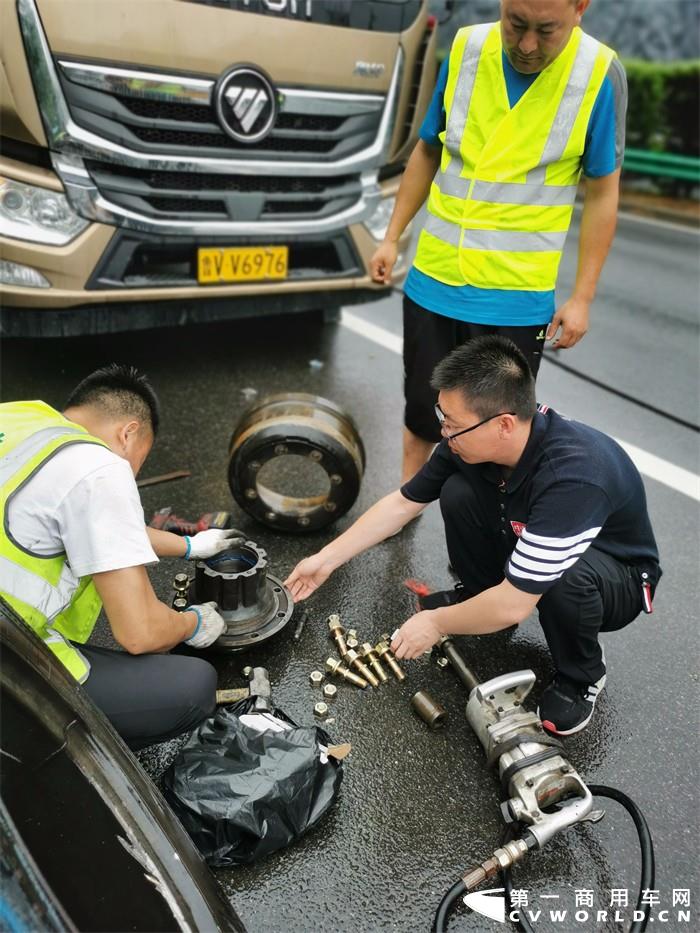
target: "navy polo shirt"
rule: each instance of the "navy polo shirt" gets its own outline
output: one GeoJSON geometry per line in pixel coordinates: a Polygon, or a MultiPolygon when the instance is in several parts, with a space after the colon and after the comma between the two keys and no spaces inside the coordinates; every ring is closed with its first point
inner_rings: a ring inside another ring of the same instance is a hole
{"type": "Polygon", "coordinates": [[[494,534],[506,532],[509,554],[504,571],[506,577],[517,589],[533,594],[545,594],[592,544],[626,564],[643,566],[649,572],[652,585],[659,579],[658,550],[650,522],[642,478],[627,453],[612,438],[587,425],[567,419],[545,405],[540,407],[533,420],[529,439],[515,470],[505,479],[502,467],[494,463],[468,464],[451,452],[446,440],[442,440],[425,466],[400,490],[406,499],[424,504],[438,499],[444,482],[455,472],[480,485],[486,481],[504,493],[494,516],[494,534]]]}

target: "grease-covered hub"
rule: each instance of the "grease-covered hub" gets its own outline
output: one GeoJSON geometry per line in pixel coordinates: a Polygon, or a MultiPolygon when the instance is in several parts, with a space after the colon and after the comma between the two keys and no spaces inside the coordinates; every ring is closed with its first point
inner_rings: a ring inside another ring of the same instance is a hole
{"type": "Polygon", "coordinates": [[[213,558],[197,561],[195,577],[190,592],[190,603],[201,603],[214,600],[227,625],[225,633],[215,642],[217,646],[232,649],[242,648],[262,642],[279,632],[288,622],[293,610],[293,601],[281,581],[269,574],[266,552],[249,540],[242,544],[213,558]]]}

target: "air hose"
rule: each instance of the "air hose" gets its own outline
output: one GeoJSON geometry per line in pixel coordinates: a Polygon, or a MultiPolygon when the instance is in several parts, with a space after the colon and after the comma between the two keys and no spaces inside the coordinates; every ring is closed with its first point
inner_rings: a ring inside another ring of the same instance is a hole
{"type": "MultiPolygon", "coordinates": [[[[646,929],[649,919],[650,905],[643,903],[643,892],[654,889],[655,877],[655,859],[652,839],[647,822],[641,810],[632,799],[618,789],[603,785],[587,785],[593,797],[604,797],[615,800],[625,808],[634,822],[639,839],[641,855],[641,872],[639,893],[635,910],[643,913],[643,918],[632,922],[628,933],[643,933],[646,929]]],[[[449,914],[454,904],[468,890],[464,879],[459,879],[444,895],[435,914],[433,925],[433,933],[445,933],[449,914]]],[[[510,904],[513,887],[510,867],[502,870],[501,875],[508,903],[510,904]]],[[[519,919],[515,923],[516,928],[526,933],[534,933],[534,929],[524,914],[519,913],[519,919]]],[[[518,832],[515,824],[510,824],[505,831],[503,843],[508,844],[518,832]]]]}
{"type": "Polygon", "coordinates": [[[435,914],[433,925],[433,933],[444,933],[447,927],[447,919],[454,903],[468,890],[465,883],[461,878],[445,893],[441,901],[435,914]]]}

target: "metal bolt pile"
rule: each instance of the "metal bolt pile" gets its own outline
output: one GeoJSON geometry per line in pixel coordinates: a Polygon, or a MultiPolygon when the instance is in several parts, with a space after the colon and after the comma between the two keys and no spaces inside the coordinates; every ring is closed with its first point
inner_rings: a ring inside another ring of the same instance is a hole
{"type": "MultiPolygon", "coordinates": [[[[390,650],[390,635],[382,634],[377,644],[373,646],[370,642],[360,642],[356,629],[345,630],[337,613],[328,617],[329,636],[335,641],[339,657],[329,656],[325,663],[325,672],[316,669],[310,673],[309,678],[312,687],[322,687],[324,700],[333,700],[337,695],[337,688],[332,684],[323,684],[326,676],[333,677],[351,684],[360,689],[377,688],[390,679],[384,666],[385,663],[398,682],[403,681],[406,676],[390,650]]],[[[314,705],[314,715],[320,719],[327,719],[330,710],[326,702],[319,702],[314,705]]]]}

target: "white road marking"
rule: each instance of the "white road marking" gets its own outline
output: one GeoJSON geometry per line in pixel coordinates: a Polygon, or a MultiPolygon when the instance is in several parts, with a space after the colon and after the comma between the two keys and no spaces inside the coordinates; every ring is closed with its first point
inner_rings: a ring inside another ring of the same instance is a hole
{"type": "Polygon", "coordinates": [[[348,329],[397,354],[402,355],[403,343],[402,338],[389,332],[385,329],[373,324],[358,316],[343,310],[341,318],[341,324],[348,329]]]}
{"type": "MultiPolygon", "coordinates": [[[[639,214],[629,210],[620,209],[617,215],[619,219],[630,220],[645,225],[652,226],[675,231],[688,233],[697,236],[700,234],[700,226],[692,224],[688,224],[666,220],[661,218],[639,214]]],[[[578,215],[582,214],[583,205],[582,201],[577,201],[573,208],[578,215]]]]}
{"type": "Polygon", "coordinates": [[[697,236],[700,232],[700,228],[692,225],[675,222],[653,217],[648,217],[625,210],[618,211],[618,218],[665,229],[693,234],[697,236]]]}
{"type": "MultiPolygon", "coordinates": [[[[614,438],[626,451],[642,474],[696,501],[700,501],[700,476],[619,438],[614,438]]],[[[342,325],[353,332],[396,354],[402,354],[402,338],[343,309],[341,320],[342,325]]]]}

